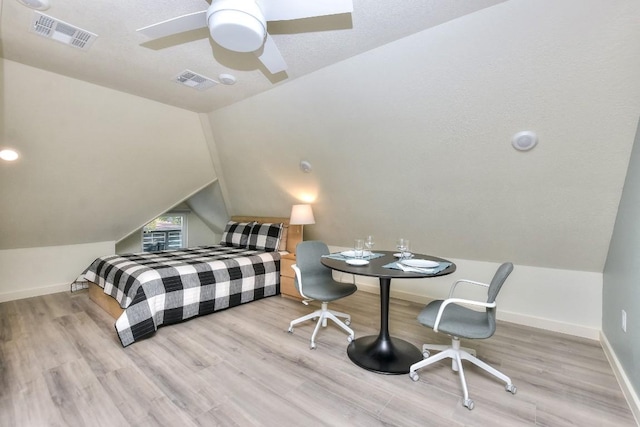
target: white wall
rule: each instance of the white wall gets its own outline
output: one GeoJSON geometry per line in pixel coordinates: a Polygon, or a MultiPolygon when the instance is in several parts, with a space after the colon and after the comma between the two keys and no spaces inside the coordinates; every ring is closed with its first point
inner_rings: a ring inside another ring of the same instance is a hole
{"type": "MultiPolygon", "coordinates": [[[[544,268],[519,265],[514,265],[514,270],[503,287],[498,298],[498,319],[529,326],[599,340],[602,317],[602,273],[596,273],[544,268]]],[[[456,265],[457,269],[453,274],[429,279],[393,279],[391,287],[391,296],[406,300],[427,304],[431,299],[446,298],[451,284],[458,279],[469,279],[487,283],[491,280],[499,264],[493,263],[450,258],[456,265]]],[[[356,275],[356,283],[359,289],[379,294],[379,283],[377,279],[356,275]]],[[[486,293],[479,288],[459,295],[466,295],[476,298],[486,298],[486,293]]],[[[340,273],[334,273],[337,280],[352,282],[352,275],[340,273]]],[[[344,250],[347,248],[331,247],[332,251],[344,250]]]]}
{"type": "Polygon", "coordinates": [[[0,59],[3,69],[3,126],[0,130],[0,146],[12,146],[23,155],[17,162],[0,164],[0,249],[7,249],[74,244],[118,240],[216,179],[199,115],[189,111],[6,60],[0,59]]]}
{"type": "Polygon", "coordinates": [[[521,265],[602,273],[640,110],[640,1],[521,0],[505,2],[380,47],[273,88],[267,92],[209,114],[229,200],[230,213],[261,212],[282,216],[305,195],[313,197],[317,224],[304,230],[307,237],[349,246],[355,237],[371,233],[390,247],[398,236],[409,237],[419,251],[464,259],[495,262],[508,258],[521,265]],[[527,154],[511,148],[511,137],[521,130],[533,130],[539,134],[539,145],[527,154]],[[297,166],[302,159],[312,162],[313,172],[304,175],[297,166]]]}
{"type": "Polygon", "coordinates": [[[59,75],[0,58],[2,84],[0,146],[10,146],[18,150],[22,156],[17,162],[0,164],[0,282],[0,299],[13,299],[69,289],[68,284],[80,274],[96,257],[115,253],[115,242],[214,180],[215,175],[200,119],[196,113],[59,75]]]}
{"type": "Polygon", "coordinates": [[[0,302],[59,292],[69,291],[71,283],[98,257],[114,253],[115,247],[114,241],[85,244],[4,250],[0,250],[0,302]]]}
{"type": "Polygon", "coordinates": [[[218,245],[221,239],[221,234],[216,233],[209,228],[198,215],[193,212],[189,212],[188,217],[188,243],[190,247],[208,245],[218,245]]]}

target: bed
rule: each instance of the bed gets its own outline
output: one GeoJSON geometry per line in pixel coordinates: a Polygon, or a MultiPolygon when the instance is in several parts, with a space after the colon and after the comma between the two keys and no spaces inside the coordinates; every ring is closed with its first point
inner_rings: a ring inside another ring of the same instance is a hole
{"type": "Polygon", "coordinates": [[[122,345],[126,346],[154,334],[160,326],[168,325],[279,294],[280,290],[280,259],[283,254],[295,252],[295,247],[301,239],[301,225],[289,225],[289,218],[267,217],[233,216],[227,225],[219,245],[205,246],[175,250],[106,256],[97,259],[82,273],[81,278],[89,283],[89,298],[116,319],[115,328],[122,345]]]}

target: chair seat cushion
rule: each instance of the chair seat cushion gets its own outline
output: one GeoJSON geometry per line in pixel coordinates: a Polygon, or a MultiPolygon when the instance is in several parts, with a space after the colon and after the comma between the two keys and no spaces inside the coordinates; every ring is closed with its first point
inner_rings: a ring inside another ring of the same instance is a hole
{"type": "MultiPolygon", "coordinates": [[[[485,311],[480,312],[455,304],[449,304],[445,309],[438,328],[439,332],[462,338],[475,339],[481,339],[488,338],[493,335],[495,328],[491,327],[489,317],[485,311]]],[[[418,315],[418,321],[425,326],[432,328],[434,327],[438,311],[443,302],[442,300],[436,300],[428,304],[418,315]]]]}

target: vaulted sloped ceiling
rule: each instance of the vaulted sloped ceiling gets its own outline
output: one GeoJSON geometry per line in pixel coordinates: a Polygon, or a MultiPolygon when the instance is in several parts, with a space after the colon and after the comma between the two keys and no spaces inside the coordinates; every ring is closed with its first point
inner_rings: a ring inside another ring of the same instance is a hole
{"type": "Polygon", "coordinates": [[[17,162],[0,164],[0,249],[8,249],[60,245],[119,240],[151,219],[216,179],[198,114],[8,61],[2,61],[4,78],[4,123],[0,133],[2,145],[16,148],[22,156],[17,162]]]}
{"type": "Polygon", "coordinates": [[[309,194],[315,197],[316,224],[305,228],[305,235],[349,247],[356,237],[374,233],[380,248],[393,249],[395,237],[409,237],[416,251],[457,258],[493,261],[510,260],[518,264],[602,272],[640,111],[640,3],[627,1],[510,1],[405,38],[324,69],[263,94],[209,113],[233,213],[262,211],[285,215],[289,206],[309,194]],[[540,143],[530,152],[517,152],[510,144],[512,135],[525,129],[537,132],[540,143]],[[313,165],[312,173],[302,173],[297,166],[303,158],[313,165]]]}

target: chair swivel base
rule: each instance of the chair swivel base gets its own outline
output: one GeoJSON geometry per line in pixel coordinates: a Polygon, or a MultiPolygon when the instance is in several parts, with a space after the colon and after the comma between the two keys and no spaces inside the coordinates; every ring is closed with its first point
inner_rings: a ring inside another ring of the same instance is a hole
{"type": "Polygon", "coordinates": [[[318,319],[311,338],[310,345],[311,350],[316,349],[315,339],[320,327],[327,327],[327,320],[331,320],[349,334],[347,338],[348,342],[352,342],[355,336],[354,331],[349,327],[350,323],[350,315],[340,312],[327,309],[328,303],[323,301],[321,309],[307,315],[301,317],[290,322],[288,332],[292,334],[294,325],[313,319],[318,319]],[[339,319],[339,317],[345,318],[344,322],[339,319]]]}
{"type": "Polygon", "coordinates": [[[463,405],[471,411],[474,407],[474,402],[469,396],[463,368],[462,364],[462,360],[467,360],[506,383],[505,390],[513,394],[517,393],[517,387],[512,383],[510,378],[476,357],[474,350],[460,348],[460,342],[458,338],[452,338],[452,346],[438,346],[425,344],[423,347],[423,354],[425,359],[414,364],[410,368],[409,376],[414,381],[419,381],[419,376],[417,370],[432,364],[446,358],[452,358],[452,370],[459,372],[459,376],[463,392],[463,405]],[[440,353],[430,356],[429,350],[440,350],[440,353]]]}

